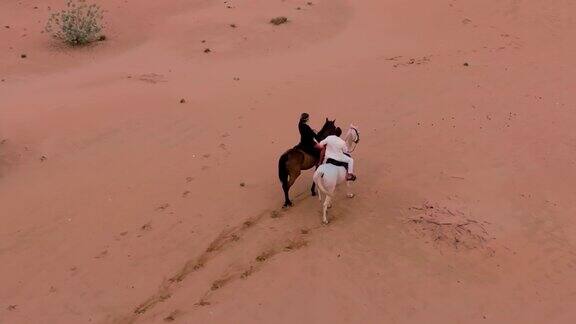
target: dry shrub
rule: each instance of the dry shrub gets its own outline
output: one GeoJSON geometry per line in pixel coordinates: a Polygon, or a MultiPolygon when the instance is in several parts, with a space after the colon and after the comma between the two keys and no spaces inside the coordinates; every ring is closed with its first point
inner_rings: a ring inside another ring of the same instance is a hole
{"type": "Polygon", "coordinates": [[[279,17],[277,17],[270,20],[270,23],[274,25],[280,25],[288,22],[288,18],[283,16],[279,17]]]}
{"type": "Polygon", "coordinates": [[[71,46],[78,46],[87,44],[99,40],[104,40],[105,36],[100,34],[103,28],[102,21],[103,17],[102,10],[95,4],[87,4],[86,0],[68,0],[66,4],[66,8],[51,15],[45,27],[45,32],[51,34],[54,38],[62,41],[71,46]]]}

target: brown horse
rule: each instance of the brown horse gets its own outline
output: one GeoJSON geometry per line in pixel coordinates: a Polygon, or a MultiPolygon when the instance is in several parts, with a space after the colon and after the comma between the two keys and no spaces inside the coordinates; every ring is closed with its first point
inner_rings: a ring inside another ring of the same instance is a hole
{"type": "MultiPolygon", "coordinates": [[[[296,146],[287,151],[280,157],[278,165],[279,177],[282,184],[282,188],[284,192],[285,200],[284,207],[292,206],[289,196],[289,190],[301,173],[301,171],[310,169],[316,166],[319,158],[308,153],[296,146]]],[[[336,131],[335,120],[328,120],[327,117],[325,123],[317,135],[317,139],[322,140],[330,135],[334,135],[336,131]]],[[[313,197],[316,194],[315,189],[315,184],[314,182],[311,189],[313,197]]]]}

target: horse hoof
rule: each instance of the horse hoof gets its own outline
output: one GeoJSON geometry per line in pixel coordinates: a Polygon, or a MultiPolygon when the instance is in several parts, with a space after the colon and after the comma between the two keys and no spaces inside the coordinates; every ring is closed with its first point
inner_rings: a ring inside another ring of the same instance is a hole
{"type": "Polygon", "coordinates": [[[354,198],[355,196],[355,194],[351,193],[346,196],[349,198],[354,198]]]}
{"type": "Polygon", "coordinates": [[[316,196],[317,195],[316,192],[312,192],[311,194],[312,196],[316,196]]]}
{"type": "Polygon", "coordinates": [[[287,209],[285,208],[289,208],[293,206],[292,202],[286,202],[283,207],[283,208],[287,209]]]}
{"type": "Polygon", "coordinates": [[[332,208],[332,205],[331,204],[327,206],[328,209],[332,208]]]}
{"type": "Polygon", "coordinates": [[[326,220],[324,221],[323,219],[322,223],[323,225],[327,225],[330,223],[326,220]]]}

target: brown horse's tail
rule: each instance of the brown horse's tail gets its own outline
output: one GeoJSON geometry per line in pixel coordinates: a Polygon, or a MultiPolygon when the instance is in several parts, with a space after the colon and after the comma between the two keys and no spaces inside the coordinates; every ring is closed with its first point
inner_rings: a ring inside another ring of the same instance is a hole
{"type": "Polygon", "coordinates": [[[288,157],[288,152],[286,152],[280,157],[278,165],[278,172],[279,178],[283,186],[287,186],[288,182],[288,172],[286,164],[287,160],[288,162],[289,155],[288,157]]]}

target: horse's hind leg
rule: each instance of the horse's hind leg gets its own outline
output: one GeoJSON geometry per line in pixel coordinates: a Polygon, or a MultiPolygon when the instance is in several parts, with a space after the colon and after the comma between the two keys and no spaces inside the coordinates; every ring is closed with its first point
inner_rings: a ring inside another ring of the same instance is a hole
{"type": "Polygon", "coordinates": [[[289,190],[301,173],[301,171],[299,170],[290,170],[289,173],[289,178],[288,183],[284,184],[283,183],[283,187],[285,195],[285,202],[284,207],[288,207],[293,206],[293,204],[289,197],[289,190]]]}
{"type": "Polygon", "coordinates": [[[323,205],[323,218],[322,220],[323,224],[328,224],[327,214],[327,210],[331,204],[331,197],[328,195],[326,195],[326,198],[323,205]]]}
{"type": "Polygon", "coordinates": [[[289,192],[290,186],[288,182],[283,182],[282,184],[282,188],[284,193],[285,199],[284,207],[287,207],[292,206],[292,203],[289,198],[289,192]]]}

